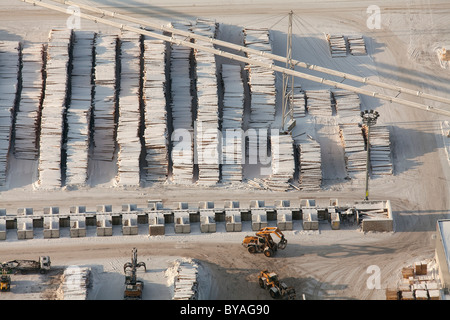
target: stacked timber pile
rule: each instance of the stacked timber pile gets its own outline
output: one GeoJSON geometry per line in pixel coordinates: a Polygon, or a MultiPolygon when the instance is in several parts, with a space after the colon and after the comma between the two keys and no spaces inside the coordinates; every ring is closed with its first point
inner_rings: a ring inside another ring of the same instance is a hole
{"type": "Polygon", "coordinates": [[[66,185],[84,185],[87,180],[88,157],[90,140],[90,123],[92,103],[92,84],[93,50],[95,33],[87,31],[74,31],[73,51],[72,60],[71,95],[70,105],[67,110],[67,144],[67,152],[66,185]]]}
{"type": "Polygon", "coordinates": [[[20,42],[6,41],[4,42],[0,42],[0,121],[0,187],[6,184],[7,171],[8,167],[8,158],[10,149],[13,124],[13,116],[17,99],[18,82],[20,59],[20,42]]]}
{"type": "Polygon", "coordinates": [[[189,259],[184,259],[175,261],[174,266],[166,271],[166,276],[169,276],[173,282],[173,300],[196,300],[198,296],[198,284],[197,280],[198,274],[198,265],[193,261],[189,259]]]}
{"type": "Polygon", "coordinates": [[[281,134],[279,135],[271,135],[272,168],[272,174],[266,181],[267,186],[274,191],[285,191],[289,189],[291,185],[290,183],[294,176],[295,170],[294,149],[294,145],[292,137],[290,134],[281,134]]]}
{"type": "Polygon", "coordinates": [[[390,137],[389,130],[387,126],[378,124],[370,127],[370,157],[371,173],[375,175],[389,175],[393,174],[393,166],[391,154],[390,137]]]}
{"type": "MultiPolygon", "coordinates": [[[[190,61],[192,50],[191,48],[172,44],[170,60],[171,88],[171,103],[173,131],[173,143],[171,155],[173,164],[172,173],[172,179],[174,183],[183,184],[191,184],[193,180],[193,143],[192,139],[193,135],[193,121],[190,71],[191,65],[190,61]]],[[[189,31],[191,24],[188,22],[184,23],[180,22],[171,24],[175,29],[189,31]]],[[[181,40],[185,40],[185,37],[172,34],[175,39],[181,40]]]]}
{"type": "Polygon", "coordinates": [[[294,106],[293,111],[293,115],[294,119],[302,118],[306,116],[306,98],[305,93],[301,87],[300,86],[296,86],[295,88],[294,86],[293,98],[293,102],[294,106]]]}
{"type": "Polygon", "coordinates": [[[16,110],[14,152],[17,159],[35,160],[38,155],[38,140],[37,140],[39,128],[40,111],[42,103],[43,93],[43,50],[44,48],[42,44],[26,44],[22,49],[22,88],[17,111],[16,110]]]}
{"type": "Polygon", "coordinates": [[[94,72],[95,76],[94,85],[94,107],[92,115],[94,119],[93,124],[93,152],[92,159],[104,161],[112,161],[115,151],[115,143],[116,125],[115,120],[116,110],[116,60],[117,36],[111,35],[100,34],[95,37],[95,68],[94,72]]]}
{"type": "Polygon", "coordinates": [[[366,55],[367,51],[365,43],[363,36],[359,35],[357,36],[348,36],[347,39],[348,44],[349,48],[349,53],[354,56],[359,55],[366,55]]]}
{"type": "Polygon", "coordinates": [[[326,34],[326,39],[328,43],[330,51],[331,56],[332,58],[341,57],[345,57],[347,54],[347,46],[345,38],[343,35],[334,35],[326,34]]]}
{"type": "Polygon", "coordinates": [[[320,144],[315,140],[311,137],[309,135],[307,139],[301,142],[297,145],[299,156],[299,168],[300,172],[299,179],[299,186],[301,190],[311,191],[315,191],[320,190],[322,182],[321,154],[320,144]]]}
{"type": "Polygon", "coordinates": [[[224,89],[222,121],[223,144],[222,151],[223,158],[221,170],[222,170],[222,182],[242,182],[242,169],[243,147],[242,123],[244,106],[244,89],[241,74],[241,65],[222,64],[222,77],[224,89]]]}
{"type": "Polygon", "coordinates": [[[306,106],[308,114],[312,116],[332,116],[331,94],[329,90],[308,90],[305,92],[306,100],[306,106]]]}
{"type": "Polygon", "coordinates": [[[146,154],[146,183],[164,182],[167,180],[168,172],[168,132],[167,121],[166,94],[165,90],[166,86],[166,43],[161,40],[146,38],[144,40],[144,68],[143,91],[143,96],[145,107],[145,129],[144,134],[146,154]]]}
{"type": "Polygon", "coordinates": [[[344,148],[345,160],[347,172],[350,178],[360,178],[364,174],[366,167],[366,159],[367,155],[365,149],[365,142],[362,129],[359,125],[360,119],[360,100],[358,95],[352,92],[335,90],[333,94],[336,106],[336,111],[339,118],[340,137],[344,148]]]}
{"type": "MultiPolygon", "coordinates": [[[[254,65],[247,65],[251,98],[250,127],[257,128],[268,128],[275,119],[275,104],[276,96],[275,75],[274,71],[254,65]]],[[[270,52],[272,51],[270,39],[269,29],[265,28],[244,28],[244,44],[246,47],[261,51],[270,52]]],[[[248,58],[255,59],[268,64],[273,64],[273,60],[266,58],[263,56],[257,56],[247,53],[248,58]]]]}
{"type": "Polygon", "coordinates": [[[141,35],[131,32],[122,32],[120,39],[121,68],[120,75],[119,112],[117,131],[118,157],[118,173],[116,178],[119,185],[124,186],[138,186],[140,182],[140,157],[141,153],[140,130],[140,108],[141,46],[141,35]]]}
{"type": "MultiPolygon", "coordinates": [[[[196,83],[198,108],[196,121],[197,129],[195,137],[195,141],[197,154],[198,171],[198,184],[212,185],[218,183],[220,174],[219,162],[219,114],[217,88],[216,63],[214,54],[201,50],[194,50],[197,80],[196,83]]],[[[217,25],[214,21],[208,20],[197,19],[196,24],[190,29],[193,33],[211,38],[215,38],[216,34],[217,25]]],[[[214,47],[211,42],[196,40],[196,44],[213,49],[214,47]]]]}
{"type": "Polygon", "coordinates": [[[47,73],[45,95],[42,108],[39,156],[39,187],[45,189],[53,189],[61,187],[61,154],[64,125],[64,116],[66,109],[70,60],[72,45],[72,30],[68,29],[54,29],[50,31],[47,53],[46,75],[47,73]]]}
{"type": "Polygon", "coordinates": [[[90,285],[90,277],[91,269],[88,267],[84,267],[72,266],[65,269],[63,276],[63,281],[61,289],[63,296],[63,300],[86,300],[88,293],[88,289],[90,285]]]}

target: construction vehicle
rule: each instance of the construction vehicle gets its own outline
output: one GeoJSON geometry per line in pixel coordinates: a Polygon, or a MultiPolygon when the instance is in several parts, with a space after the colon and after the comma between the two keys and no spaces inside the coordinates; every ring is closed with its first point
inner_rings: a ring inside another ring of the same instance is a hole
{"type": "Polygon", "coordinates": [[[8,275],[6,270],[4,269],[2,269],[2,274],[0,278],[0,291],[4,292],[9,291],[10,291],[11,279],[10,275],[8,275]]]}
{"type": "Polygon", "coordinates": [[[242,245],[247,248],[250,253],[263,252],[266,257],[271,257],[279,249],[284,250],[287,245],[287,241],[284,236],[284,235],[280,229],[276,227],[266,227],[261,229],[257,232],[255,236],[246,236],[243,241],[242,245]],[[280,238],[280,240],[277,244],[272,237],[272,233],[280,238]]]}
{"type": "Polygon", "coordinates": [[[294,300],[296,297],[296,293],[294,287],[288,287],[285,283],[280,281],[278,275],[274,272],[269,272],[268,270],[260,271],[260,275],[258,277],[260,287],[264,289],[268,290],[272,298],[277,299],[282,298],[286,298],[289,300],[294,300]]]}
{"type": "Polygon", "coordinates": [[[124,264],[125,282],[124,299],[129,300],[138,300],[142,299],[142,295],[144,286],[144,284],[141,280],[137,280],[136,271],[137,273],[137,268],[143,267],[146,272],[146,264],[143,262],[137,262],[137,249],[133,247],[132,254],[132,261],[124,264]]]}
{"type": "Polygon", "coordinates": [[[30,272],[38,272],[44,274],[50,270],[51,265],[50,256],[40,256],[38,261],[34,260],[13,260],[2,264],[2,268],[5,269],[9,273],[15,273],[19,272],[23,274],[30,272]]]}

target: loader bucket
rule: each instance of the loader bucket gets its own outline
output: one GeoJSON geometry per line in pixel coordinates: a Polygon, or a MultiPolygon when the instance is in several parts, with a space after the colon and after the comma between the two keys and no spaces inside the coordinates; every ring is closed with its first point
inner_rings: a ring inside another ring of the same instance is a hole
{"type": "Polygon", "coordinates": [[[284,250],[286,248],[287,244],[287,240],[283,237],[278,244],[278,248],[282,250],[284,250]]]}

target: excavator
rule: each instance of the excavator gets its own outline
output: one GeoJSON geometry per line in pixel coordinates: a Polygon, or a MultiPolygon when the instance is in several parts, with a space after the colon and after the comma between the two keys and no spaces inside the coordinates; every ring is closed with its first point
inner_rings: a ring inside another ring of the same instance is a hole
{"type": "Polygon", "coordinates": [[[131,262],[124,263],[125,282],[124,299],[129,300],[138,300],[142,299],[142,296],[144,284],[141,280],[137,280],[136,271],[137,273],[137,268],[143,267],[146,272],[146,264],[143,262],[137,262],[137,249],[133,247],[131,262]]]}
{"type": "Polygon", "coordinates": [[[292,287],[288,287],[285,283],[280,281],[278,275],[274,272],[270,272],[267,270],[263,270],[258,277],[259,283],[261,288],[269,290],[271,297],[275,299],[283,298],[287,298],[289,300],[294,300],[296,297],[296,290],[292,287]]]}
{"type": "Polygon", "coordinates": [[[272,257],[277,250],[278,249],[284,250],[287,245],[287,241],[284,236],[284,235],[280,229],[276,227],[265,227],[256,232],[255,236],[246,236],[243,241],[242,245],[247,248],[250,253],[263,252],[266,257],[272,257]],[[273,234],[280,238],[280,240],[277,244],[272,237],[273,234]]]}

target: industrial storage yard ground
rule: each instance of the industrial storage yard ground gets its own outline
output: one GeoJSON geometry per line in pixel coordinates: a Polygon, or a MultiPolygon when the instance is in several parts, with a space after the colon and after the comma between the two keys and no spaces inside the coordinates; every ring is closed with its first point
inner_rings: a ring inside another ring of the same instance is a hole
{"type": "MultiPolygon", "coordinates": [[[[171,268],[176,260],[192,259],[200,266],[199,299],[270,299],[269,294],[259,287],[257,279],[259,271],[266,269],[275,270],[285,282],[295,287],[298,299],[351,299],[374,300],[386,298],[385,289],[400,280],[403,267],[424,260],[433,262],[437,219],[448,218],[450,205],[449,195],[450,167],[448,147],[447,117],[361,95],[361,104],[364,109],[375,109],[380,113],[379,124],[389,126],[394,173],[390,175],[372,176],[370,182],[370,200],[390,200],[395,232],[362,232],[358,226],[342,224],[340,230],[332,230],[328,221],[320,221],[318,230],[304,230],[299,220],[294,220],[293,230],[285,231],[288,247],[270,259],[262,255],[251,255],[240,245],[244,236],[253,232],[248,221],[243,222],[242,232],[227,232],[220,222],[216,233],[201,233],[199,223],[193,223],[190,234],[178,234],[173,231],[173,224],[167,224],[165,236],[149,236],[147,226],[140,226],[139,234],[134,236],[121,235],[120,226],[113,226],[113,237],[97,237],[93,228],[85,238],[71,238],[63,227],[60,239],[44,239],[40,229],[35,229],[35,239],[17,240],[16,230],[7,230],[7,239],[0,244],[0,257],[2,261],[17,259],[35,259],[41,255],[51,256],[53,269],[43,280],[42,275],[13,275],[12,291],[0,294],[0,299],[58,299],[62,270],[69,266],[91,266],[91,286],[87,299],[121,299],[123,291],[123,264],[128,261],[133,247],[138,248],[139,260],[146,262],[147,272],[138,274],[146,283],[144,299],[172,299],[171,268]],[[379,285],[375,280],[373,270],[379,270],[379,285]]],[[[286,55],[286,14],[292,10],[296,17],[293,30],[293,56],[297,60],[449,98],[450,92],[449,70],[442,68],[437,57],[437,49],[450,45],[450,35],[442,28],[448,23],[450,4],[440,1],[393,1],[379,4],[381,26],[375,27],[368,22],[372,1],[328,2],[281,1],[272,9],[272,1],[237,2],[231,1],[214,2],[198,0],[189,5],[181,1],[155,1],[150,5],[143,1],[80,1],[78,2],[165,24],[182,20],[194,21],[198,18],[213,19],[220,25],[219,39],[232,42],[240,39],[240,31],[245,27],[270,27],[274,54],[286,55]],[[331,59],[324,34],[364,35],[368,55],[331,59]]],[[[330,116],[314,123],[322,148],[322,191],[303,191],[293,187],[285,192],[260,189],[249,183],[243,183],[236,186],[181,186],[170,183],[143,187],[122,187],[113,185],[116,174],[114,165],[102,166],[99,160],[91,163],[90,187],[46,191],[36,188],[38,160],[17,160],[11,154],[6,186],[0,192],[0,207],[13,214],[19,208],[32,208],[36,211],[55,205],[62,213],[75,204],[93,208],[101,204],[116,206],[132,203],[145,208],[149,199],[159,199],[168,206],[184,201],[195,207],[203,200],[221,205],[227,200],[238,201],[246,207],[252,200],[263,200],[270,206],[278,200],[288,200],[297,207],[301,199],[314,199],[319,203],[328,203],[330,199],[338,199],[341,204],[362,200],[364,196],[364,178],[346,179],[345,167],[337,159],[342,156],[342,148],[336,148],[336,127],[330,116]]],[[[13,0],[4,0],[0,5],[0,40],[47,43],[50,29],[67,27],[67,15],[13,0]]],[[[81,29],[116,34],[119,30],[81,19],[81,29]]],[[[306,91],[326,88],[310,81],[295,79],[306,91]]],[[[258,177],[249,165],[244,172],[250,180],[258,177]]],[[[448,106],[432,101],[426,101],[433,107],[450,110],[448,106]]],[[[420,102],[424,99],[399,95],[405,99],[420,102]]],[[[372,86],[343,81],[370,90],[372,86]]],[[[219,64],[225,62],[224,58],[216,58],[219,64]]],[[[341,78],[329,77],[340,82],[341,78]]]]}

